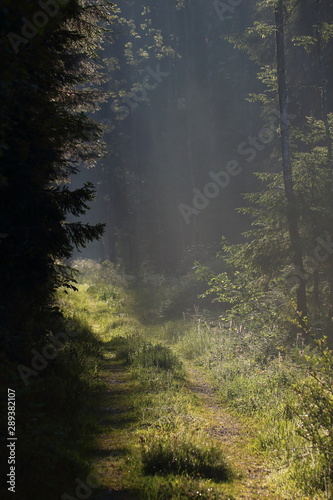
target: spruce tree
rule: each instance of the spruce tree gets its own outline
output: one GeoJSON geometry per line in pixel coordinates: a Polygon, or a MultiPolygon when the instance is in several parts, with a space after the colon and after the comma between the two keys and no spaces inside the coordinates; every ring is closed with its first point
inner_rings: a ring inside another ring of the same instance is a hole
{"type": "Polygon", "coordinates": [[[35,1],[21,0],[14,5],[7,1],[1,8],[1,72],[2,78],[0,90],[2,104],[0,174],[0,232],[2,236],[0,246],[1,279],[0,300],[1,325],[4,343],[8,345],[12,356],[16,356],[20,349],[24,350],[43,334],[46,318],[52,304],[55,290],[60,286],[73,287],[71,272],[62,262],[70,257],[73,249],[101,236],[103,229],[101,223],[93,226],[79,222],[67,222],[68,213],[77,216],[84,214],[94,196],[94,187],[87,183],[79,189],[71,190],[70,179],[83,165],[92,166],[103,153],[103,146],[100,139],[101,129],[87,113],[96,110],[101,97],[98,87],[102,79],[96,59],[102,45],[105,29],[101,27],[101,21],[110,19],[112,11],[107,1],[98,3],[74,0],[63,2],[40,2],[37,9],[35,1]]]}

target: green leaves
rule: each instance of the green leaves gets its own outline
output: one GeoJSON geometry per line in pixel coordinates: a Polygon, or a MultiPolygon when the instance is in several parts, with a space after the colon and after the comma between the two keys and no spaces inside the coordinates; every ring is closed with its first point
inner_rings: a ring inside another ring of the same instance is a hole
{"type": "Polygon", "coordinates": [[[274,25],[268,24],[264,22],[260,21],[255,21],[252,27],[248,28],[247,31],[248,34],[256,34],[260,36],[262,38],[266,38],[274,34],[276,29],[274,25]]]}
{"type": "Polygon", "coordinates": [[[326,480],[331,481],[333,470],[332,458],[333,440],[333,352],[327,346],[327,338],[325,337],[317,341],[318,349],[318,353],[312,357],[308,356],[306,358],[308,365],[308,377],[303,380],[293,387],[298,396],[298,403],[293,409],[299,420],[298,432],[303,438],[310,442],[313,447],[324,459],[324,463],[326,480]]]}
{"type": "Polygon", "coordinates": [[[306,48],[315,44],[316,44],[316,39],[315,37],[302,35],[303,36],[296,36],[292,38],[292,42],[293,42],[295,46],[302,46],[306,48]]]}

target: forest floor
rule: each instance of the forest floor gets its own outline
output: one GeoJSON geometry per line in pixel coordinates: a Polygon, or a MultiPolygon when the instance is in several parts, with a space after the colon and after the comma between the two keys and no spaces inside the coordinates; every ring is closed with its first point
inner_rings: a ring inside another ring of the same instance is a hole
{"type": "MultiPolygon", "coordinates": [[[[134,380],[128,366],[116,360],[111,350],[106,358],[103,373],[104,388],[97,414],[102,431],[99,440],[99,446],[94,455],[94,467],[103,486],[103,490],[96,495],[96,500],[106,500],[110,499],[131,500],[146,498],[162,498],[154,489],[150,491],[144,488],[142,479],[131,454],[136,455],[139,446],[138,432],[145,427],[136,409],[136,400],[142,396],[138,382],[134,380]]],[[[262,457],[251,451],[251,433],[241,421],[222,406],[208,375],[199,367],[185,360],[185,382],[183,390],[194,397],[195,407],[191,409],[193,418],[196,418],[204,432],[219,443],[237,473],[231,482],[221,484],[216,488],[206,488],[206,493],[197,491],[197,495],[177,492],[162,497],[164,498],[208,498],[225,500],[230,499],[243,499],[254,500],[263,499],[278,500],[283,498],[275,493],[267,481],[270,471],[263,461],[262,457]],[[208,490],[213,491],[212,496],[207,495],[208,490]]]]}

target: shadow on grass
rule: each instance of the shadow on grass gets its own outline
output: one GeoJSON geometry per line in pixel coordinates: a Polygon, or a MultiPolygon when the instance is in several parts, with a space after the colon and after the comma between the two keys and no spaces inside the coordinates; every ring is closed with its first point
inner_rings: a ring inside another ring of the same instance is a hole
{"type": "Polygon", "coordinates": [[[118,458],[124,456],[128,454],[128,450],[124,449],[116,449],[118,448],[110,449],[104,449],[100,448],[98,449],[92,450],[92,454],[97,458],[118,458]]]}
{"type": "Polygon", "coordinates": [[[138,491],[131,489],[126,489],[114,490],[108,489],[104,489],[94,493],[96,494],[92,497],[92,500],[139,500],[140,498],[138,491]]]}

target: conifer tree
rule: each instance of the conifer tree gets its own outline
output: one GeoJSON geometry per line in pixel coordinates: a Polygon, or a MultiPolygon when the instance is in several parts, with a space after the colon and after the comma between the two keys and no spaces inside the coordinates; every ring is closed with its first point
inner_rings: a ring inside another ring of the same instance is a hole
{"type": "Polygon", "coordinates": [[[73,249],[102,235],[103,228],[101,224],[93,226],[79,222],[67,222],[68,213],[77,216],[84,214],[94,196],[94,187],[89,183],[76,190],[71,189],[69,181],[82,165],[92,166],[103,153],[103,146],[100,139],[101,129],[87,114],[97,108],[101,96],[97,87],[102,79],[98,65],[94,60],[102,45],[105,30],[100,26],[101,20],[111,20],[112,9],[107,1],[98,3],[78,0],[39,2],[38,9],[33,1],[22,0],[13,4],[7,1],[1,8],[1,70],[2,80],[0,90],[2,106],[0,172],[0,232],[2,236],[0,247],[1,282],[0,297],[0,311],[3,340],[9,344],[11,353],[24,349],[42,334],[46,314],[52,304],[54,291],[60,286],[73,287],[71,272],[61,262],[70,257],[73,249]]]}
{"type": "MultiPolygon", "coordinates": [[[[286,57],[285,50],[283,0],[277,0],[275,8],[276,44],[276,64],[278,88],[279,107],[281,120],[280,124],[281,138],[282,168],[287,206],[287,217],[292,255],[292,259],[295,269],[299,269],[304,273],[302,250],[298,224],[298,210],[295,202],[292,173],[292,168],[290,154],[290,128],[288,116],[288,96],[286,74],[286,57]]],[[[297,288],[297,311],[301,319],[307,315],[306,292],[305,280],[301,280],[297,288]]]]}
{"type": "MultiPolygon", "coordinates": [[[[261,94],[251,94],[251,100],[257,100],[262,104],[263,116],[267,116],[272,106],[278,105],[281,118],[279,126],[280,141],[275,141],[275,150],[269,162],[269,173],[257,175],[267,186],[259,193],[248,194],[247,198],[253,205],[242,210],[253,216],[253,229],[248,232],[249,242],[237,247],[231,247],[227,254],[234,264],[244,258],[259,280],[263,277],[264,287],[272,288],[272,279],[289,300],[296,296],[295,306],[298,324],[307,337],[306,323],[314,332],[321,328],[331,329],[326,321],[328,308],[330,321],[332,306],[332,281],[330,245],[331,238],[332,186],[331,166],[332,158],[331,132],[332,126],[330,111],[332,104],[330,94],[329,73],[332,54],[330,43],[332,32],[332,17],[331,2],[314,0],[307,2],[277,0],[273,2],[254,2],[253,23],[242,36],[228,37],[236,46],[246,51],[261,67],[259,77],[266,87],[261,94]],[[288,116],[293,116],[293,124],[289,123],[288,116]],[[275,57],[271,47],[275,47],[275,57]]],[[[262,168],[258,163],[258,171],[262,168]]]]}

